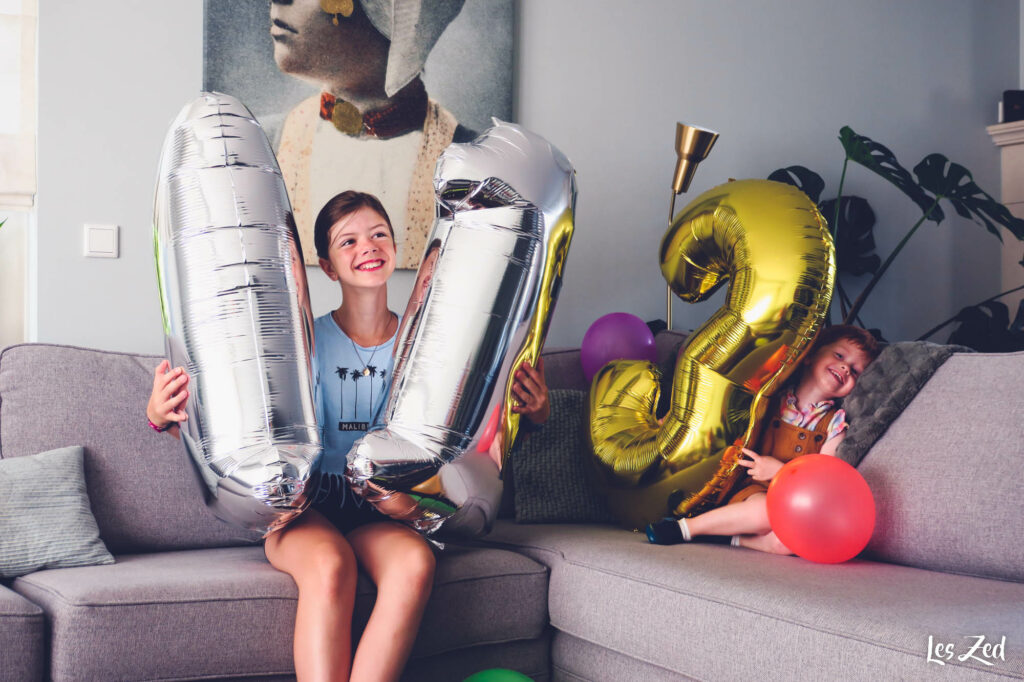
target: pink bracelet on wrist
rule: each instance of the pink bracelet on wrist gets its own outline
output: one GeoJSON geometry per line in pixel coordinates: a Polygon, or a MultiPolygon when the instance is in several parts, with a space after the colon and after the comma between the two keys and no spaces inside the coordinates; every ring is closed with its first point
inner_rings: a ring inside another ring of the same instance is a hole
{"type": "Polygon", "coordinates": [[[160,427],[155,424],[152,420],[147,417],[147,421],[150,427],[156,432],[161,433],[168,431],[174,424],[174,422],[168,422],[164,427],[160,427]]]}

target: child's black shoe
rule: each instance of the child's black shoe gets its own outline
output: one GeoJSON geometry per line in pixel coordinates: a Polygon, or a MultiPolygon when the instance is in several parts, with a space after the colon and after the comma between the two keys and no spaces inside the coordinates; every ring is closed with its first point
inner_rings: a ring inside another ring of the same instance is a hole
{"type": "Polygon", "coordinates": [[[668,545],[679,544],[685,542],[691,542],[705,544],[715,544],[728,545],[732,543],[732,537],[723,535],[700,535],[692,537],[687,537],[688,533],[684,533],[679,520],[670,517],[666,517],[659,521],[646,526],[646,532],[649,542],[653,544],[668,545]]]}
{"type": "Polygon", "coordinates": [[[683,543],[684,538],[677,519],[666,517],[661,520],[646,526],[646,532],[649,542],[653,544],[668,545],[683,543]]]}

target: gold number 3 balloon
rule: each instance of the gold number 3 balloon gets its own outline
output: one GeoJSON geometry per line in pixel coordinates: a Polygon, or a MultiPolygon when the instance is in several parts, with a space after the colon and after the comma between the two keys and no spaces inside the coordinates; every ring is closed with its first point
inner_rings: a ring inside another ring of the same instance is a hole
{"type": "Polygon", "coordinates": [[[677,296],[690,303],[704,300],[729,280],[725,304],[687,340],[676,361],[670,409],[660,423],[654,412],[659,398],[659,370],[649,362],[618,361],[607,364],[593,379],[590,397],[590,437],[595,455],[607,478],[610,507],[623,523],[637,527],[667,515],[692,515],[719,502],[743,468],[735,465],[737,446],[751,442],[757,420],[767,408],[766,398],[791,374],[826,318],[835,279],[835,248],[825,220],[807,196],[790,185],[764,180],[742,180],[721,185],[700,195],[675,217],[660,246],[661,271],[677,296]]]}

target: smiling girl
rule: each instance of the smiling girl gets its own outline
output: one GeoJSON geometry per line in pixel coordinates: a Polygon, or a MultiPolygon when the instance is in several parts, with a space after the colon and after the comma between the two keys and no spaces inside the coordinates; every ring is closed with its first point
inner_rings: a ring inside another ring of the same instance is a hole
{"type": "Polygon", "coordinates": [[[813,453],[835,455],[848,427],[844,411],[836,406],[836,401],[849,395],[866,366],[878,356],[879,348],[873,336],[865,330],[854,326],[836,325],[822,331],[800,369],[796,383],[782,389],[770,402],[759,442],[761,454],[743,447],[747,459],[740,459],[739,464],[747,468],[751,481],[739,484],[726,505],[689,519],[667,518],[647,526],[648,540],[656,544],[674,544],[709,536],[706,540],[730,542],[734,545],[780,554],[792,554],[772,532],[768,521],[766,500],[768,485],[785,463],[802,455],[813,453]]]}
{"type": "Polygon", "coordinates": [[[396,267],[394,238],[388,216],[377,197],[349,190],[333,197],[321,210],[315,223],[314,239],[322,270],[341,287],[342,301],[337,309],[315,320],[316,357],[314,365],[324,449],[309,487],[314,496],[313,507],[284,529],[267,537],[266,554],[272,565],[294,577],[299,593],[294,640],[295,669],[298,680],[372,679],[397,680],[410,653],[433,582],[435,559],[427,540],[408,527],[392,521],[352,493],[343,478],[348,450],[365,432],[385,395],[399,319],[387,306],[387,282],[396,267]],[[352,616],[358,565],[377,586],[376,603],[353,656],[350,650],[352,616]]]}
{"type": "MultiPolygon", "coordinates": [[[[295,672],[299,682],[314,680],[397,680],[409,656],[432,586],[436,558],[426,540],[410,528],[389,519],[351,491],[343,478],[351,445],[365,433],[384,400],[393,364],[393,350],[401,320],[388,308],[387,283],[396,266],[394,233],[386,210],[374,195],[348,190],[329,199],[315,221],[314,242],[322,270],[341,287],[342,301],[337,309],[314,320],[315,353],[313,372],[324,449],[307,486],[313,499],[312,506],[288,526],[265,537],[265,553],[272,566],[292,576],[299,590],[293,644],[295,672]],[[358,569],[362,568],[377,587],[376,602],[353,656],[351,649],[351,628],[358,569]]],[[[170,371],[166,360],[156,370],[147,415],[154,429],[178,436],[177,424],[184,421],[189,377],[180,366],[170,371]]],[[[549,407],[543,375],[527,366],[513,386],[520,403],[512,408],[539,425],[547,418],[549,407]]],[[[421,303],[432,268],[426,267],[410,305],[421,303]]],[[[436,249],[428,255],[428,266],[438,257],[436,249]]]]}
{"type": "MultiPolygon", "coordinates": [[[[328,201],[316,220],[315,241],[323,271],[341,286],[343,297],[340,307],[314,321],[315,350],[313,368],[324,450],[307,485],[314,504],[288,526],[265,537],[265,552],[270,563],[293,578],[299,590],[292,650],[297,680],[397,680],[409,655],[432,587],[435,558],[423,536],[389,519],[353,495],[342,477],[349,447],[364,433],[385,393],[383,386],[390,371],[398,318],[387,306],[387,281],[395,268],[395,245],[388,216],[378,200],[370,194],[345,192],[328,201]],[[351,630],[358,570],[360,565],[377,587],[376,603],[353,656],[351,630]]],[[[189,375],[180,367],[170,370],[166,359],[157,367],[147,412],[152,428],[179,437],[178,424],[186,420],[189,375]]],[[[292,254],[297,268],[303,269],[297,253],[292,254]]]]}

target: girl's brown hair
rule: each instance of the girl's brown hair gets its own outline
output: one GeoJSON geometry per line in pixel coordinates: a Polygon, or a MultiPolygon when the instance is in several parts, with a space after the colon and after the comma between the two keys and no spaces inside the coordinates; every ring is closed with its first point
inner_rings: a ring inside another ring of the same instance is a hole
{"type": "Polygon", "coordinates": [[[378,198],[371,194],[349,190],[335,196],[326,203],[317,216],[314,226],[314,243],[317,254],[320,258],[327,259],[329,248],[329,231],[337,222],[363,208],[369,208],[383,217],[394,242],[394,233],[389,216],[378,198]]]}
{"type": "Polygon", "coordinates": [[[821,348],[842,339],[848,340],[862,350],[868,357],[871,362],[878,357],[881,349],[875,337],[868,331],[862,328],[850,325],[835,325],[821,330],[807,356],[811,357],[821,348]]]}

